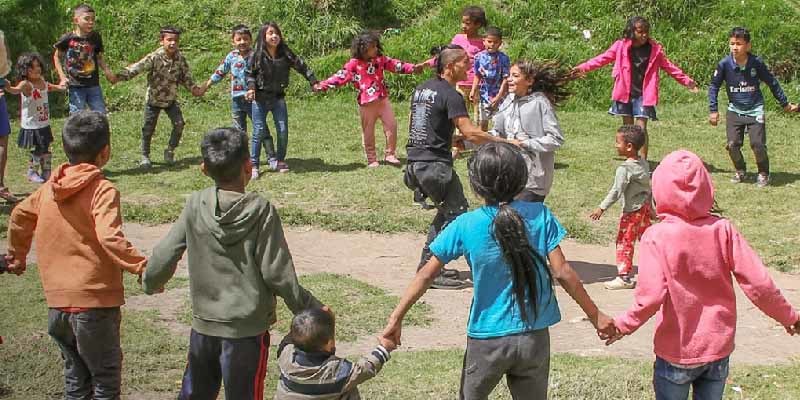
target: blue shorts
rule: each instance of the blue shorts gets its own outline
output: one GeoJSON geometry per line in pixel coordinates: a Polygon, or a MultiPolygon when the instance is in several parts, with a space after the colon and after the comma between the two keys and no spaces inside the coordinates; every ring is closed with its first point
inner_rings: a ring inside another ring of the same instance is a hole
{"type": "Polygon", "coordinates": [[[10,134],[11,130],[10,122],[6,104],[5,95],[0,98],[0,137],[8,136],[10,134]]]}
{"type": "Polygon", "coordinates": [[[617,116],[624,116],[654,120],[658,120],[655,107],[653,106],[644,106],[643,103],[642,97],[635,98],[631,98],[629,103],[625,103],[617,101],[613,101],[608,113],[617,116]]]}

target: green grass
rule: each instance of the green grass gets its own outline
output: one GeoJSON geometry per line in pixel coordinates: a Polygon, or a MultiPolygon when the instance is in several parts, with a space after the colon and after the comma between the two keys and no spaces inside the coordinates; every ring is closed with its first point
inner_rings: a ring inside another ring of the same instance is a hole
{"type": "MultiPolygon", "coordinates": [[[[337,97],[301,99],[289,98],[290,129],[288,162],[293,170],[287,174],[266,173],[258,180],[252,181],[247,189],[263,193],[279,206],[283,222],[290,225],[309,225],[330,230],[388,232],[424,232],[433,215],[412,205],[410,191],[403,185],[401,169],[385,166],[375,169],[366,169],[360,138],[360,128],[354,101],[337,97]]],[[[794,206],[800,202],[799,179],[796,160],[800,159],[800,137],[794,134],[798,121],[796,116],[773,111],[767,114],[773,186],[760,190],[751,184],[733,185],[728,182],[732,167],[724,147],[725,140],[724,125],[714,128],[707,124],[704,106],[695,103],[681,104],[666,102],[659,110],[660,121],[650,124],[651,160],[658,160],[674,149],[687,148],[699,154],[709,166],[716,185],[716,199],[725,216],[733,220],[770,266],[785,271],[797,271],[800,267],[800,255],[793,250],[800,242],[800,234],[794,228],[800,220],[794,206]]],[[[199,172],[199,141],[204,131],[228,123],[228,104],[213,108],[202,104],[184,108],[187,126],[182,143],[177,152],[178,162],[175,166],[156,165],[151,171],[138,170],[141,112],[112,112],[112,159],[105,169],[107,175],[121,191],[124,220],[150,224],[169,223],[177,218],[189,193],[210,185],[212,181],[199,172]]],[[[613,170],[620,161],[614,157],[613,132],[621,121],[598,111],[558,111],[567,142],[557,153],[555,184],[547,203],[566,227],[570,236],[583,242],[605,244],[614,240],[620,207],[614,206],[600,222],[593,222],[586,216],[602,199],[613,179],[613,170]]],[[[8,185],[16,191],[29,192],[36,188],[24,180],[27,152],[11,145],[7,175],[8,185]]],[[[399,124],[399,151],[402,159],[407,138],[408,106],[407,102],[395,102],[394,107],[399,124]]],[[[162,117],[152,146],[154,161],[159,162],[169,134],[169,121],[162,117]]],[[[481,204],[468,188],[465,160],[455,162],[471,205],[481,204]]],[[[57,134],[53,145],[56,163],[65,161],[57,134]]],[[[744,153],[752,172],[754,163],[751,151],[745,146],[744,153]]],[[[0,228],[4,233],[8,211],[7,206],[0,221],[0,228]]],[[[63,120],[54,121],[54,132],[60,131],[63,120]]],[[[378,149],[384,141],[378,131],[378,149]]]]}
{"type": "MultiPolygon", "coordinates": [[[[14,311],[5,313],[0,320],[0,331],[6,342],[0,348],[0,398],[10,400],[35,399],[56,399],[62,397],[62,362],[57,347],[47,335],[47,310],[35,266],[31,266],[27,273],[21,277],[1,276],[0,295],[14,311]]],[[[176,335],[157,323],[159,314],[155,310],[133,311],[123,307],[122,344],[124,354],[123,393],[151,396],[158,399],[171,398],[178,392],[184,367],[188,338],[176,335]]],[[[555,354],[551,357],[550,380],[551,399],[589,399],[606,400],[652,398],[651,380],[652,362],[608,357],[582,357],[566,354],[555,354]]],[[[383,400],[406,399],[451,399],[457,396],[464,350],[455,350],[393,353],[392,359],[378,376],[360,387],[363,398],[383,400]]],[[[348,278],[326,274],[303,276],[303,284],[314,291],[337,311],[337,337],[341,342],[379,329],[396,298],[386,295],[380,290],[348,278]]],[[[798,363],[770,366],[732,365],[725,399],[792,399],[800,390],[800,381],[797,377],[798,363]],[[734,386],[743,389],[742,397],[732,390],[734,386]]],[[[279,376],[272,346],[265,393],[268,399],[272,397],[279,376]]],[[[414,307],[406,322],[421,325],[428,323],[424,317],[426,305],[414,307]]],[[[490,399],[510,399],[505,385],[501,382],[490,399]]],[[[135,283],[126,279],[127,294],[132,294],[135,283]]],[[[285,325],[278,325],[275,330],[285,329],[285,325]]],[[[352,360],[360,355],[349,355],[352,360]]]]}

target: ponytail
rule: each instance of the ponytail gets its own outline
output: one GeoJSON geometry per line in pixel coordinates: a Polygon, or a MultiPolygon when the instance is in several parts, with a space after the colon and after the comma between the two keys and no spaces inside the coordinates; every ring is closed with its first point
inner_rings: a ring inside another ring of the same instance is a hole
{"type": "Polygon", "coordinates": [[[434,57],[437,76],[441,76],[444,72],[445,67],[459,59],[465,50],[460,45],[452,44],[447,44],[449,45],[438,46],[431,49],[430,54],[434,57]]]}
{"type": "Polygon", "coordinates": [[[518,212],[508,204],[526,185],[528,173],[524,159],[517,147],[508,143],[492,142],[480,147],[470,160],[469,167],[469,176],[470,184],[474,192],[485,200],[487,205],[495,205],[499,208],[492,224],[493,235],[501,250],[504,259],[509,266],[514,297],[524,321],[535,321],[538,315],[539,290],[540,282],[550,286],[552,277],[545,260],[530,243],[526,223],[518,212]],[[529,315],[526,302],[529,298],[534,315],[529,315]]]}

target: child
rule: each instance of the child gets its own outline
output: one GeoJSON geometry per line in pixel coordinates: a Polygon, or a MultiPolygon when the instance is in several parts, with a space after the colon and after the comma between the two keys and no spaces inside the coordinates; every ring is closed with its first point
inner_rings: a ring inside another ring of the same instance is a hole
{"type": "Polygon", "coordinates": [[[374,168],[380,165],[377,159],[375,147],[375,123],[380,117],[386,138],[386,145],[384,153],[384,159],[389,165],[400,166],[400,160],[396,157],[397,127],[397,122],[388,97],[388,90],[384,82],[384,71],[408,74],[414,73],[422,68],[408,63],[385,56],[378,35],[372,32],[364,32],[354,38],[351,47],[351,59],[334,75],[314,86],[315,90],[327,90],[332,87],[340,87],[352,82],[358,91],[357,99],[362,128],[362,141],[367,159],[367,167],[374,168]]]}
{"type": "Polygon", "coordinates": [[[295,316],[292,321],[290,331],[278,348],[278,360],[280,371],[280,378],[275,395],[274,400],[319,400],[360,399],[358,385],[376,376],[383,366],[390,358],[390,353],[397,347],[391,340],[379,337],[380,345],[354,363],[335,355],[335,320],[331,314],[320,309],[308,309],[295,316]]]}
{"type": "Polygon", "coordinates": [[[232,30],[232,42],[234,49],[225,58],[220,64],[202,88],[202,94],[212,85],[220,82],[224,77],[230,73],[231,81],[231,111],[234,127],[245,132],[247,131],[247,117],[252,118],[252,105],[245,99],[246,89],[246,72],[251,51],[252,36],[248,27],[242,24],[235,26],[232,30]]]}
{"type": "Polygon", "coordinates": [[[160,43],[162,47],[149,54],[139,61],[127,67],[118,74],[118,78],[123,81],[128,80],[143,72],[147,72],[148,89],[144,114],[144,122],[142,130],[142,141],[141,145],[142,157],[139,166],[146,169],[151,167],[150,152],[151,141],[159,115],[162,110],[166,112],[172,123],[172,130],[167,148],[164,151],[164,161],[168,164],[174,164],[174,150],[179,144],[185,124],[180,107],[177,101],[177,94],[178,84],[183,85],[196,96],[202,95],[202,89],[194,83],[190,69],[186,59],[179,50],[180,29],[170,26],[160,28],[160,43]]]}
{"type": "Polygon", "coordinates": [[[746,166],[741,150],[745,131],[748,133],[751,147],[755,156],[758,172],[756,184],[759,188],[769,185],[769,161],[766,144],[766,134],[764,114],[764,99],[760,89],[760,81],[765,82],[770,88],[774,97],[785,111],[795,111],[797,107],[789,103],[777,80],[769,71],[767,67],[759,57],[750,54],[751,46],[749,31],[741,27],[731,29],[729,37],[730,54],[719,62],[713,76],[709,89],[709,121],[712,126],[717,126],[719,119],[717,96],[720,88],[724,83],[729,102],[726,118],[727,150],[736,170],[730,182],[739,183],[745,180],[746,166]]]}
{"type": "Polygon", "coordinates": [[[149,294],[157,293],[172,276],[184,252],[188,250],[188,268],[193,317],[188,359],[179,399],[215,399],[223,379],[226,399],[262,399],[268,355],[269,337],[268,327],[276,321],[276,295],[281,297],[293,313],[322,305],[313,295],[300,286],[275,206],[255,192],[244,192],[250,179],[252,166],[248,157],[247,135],[242,131],[231,128],[218,128],[207,133],[201,142],[202,172],[214,180],[214,186],[191,194],[179,219],[154,249],[143,279],[143,290],[149,294]]]}
{"type": "Polygon", "coordinates": [[[661,68],[681,84],[689,88],[692,93],[698,93],[699,90],[695,82],[678,67],[671,62],[664,53],[663,46],[650,37],[650,23],[644,18],[637,15],[629,19],[620,39],[602,54],[579,65],[572,70],[579,76],[613,62],[614,66],[612,73],[615,82],[612,92],[612,104],[608,114],[622,116],[624,125],[639,125],[645,130],[645,143],[639,151],[643,159],[647,159],[649,142],[647,128],[647,120],[657,120],[655,107],[659,99],[659,73],[661,68]]]}
{"type": "Polygon", "coordinates": [[[20,132],[18,140],[18,145],[23,148],[30,149],[30,157],[26,176],[31,183],[43,183],[49,179],[51,172],[52,155],[50,151],[50,145],[53,140],[50,123],[48,92],[53,91],[64,91],[64,87],[54,85],[46,81],[43,76],[45,74],[43,61],[39,53],[24,53],[18,59],[16,66],[20,81],[17,86],[8,88],[10,93],[17,93],[21,94],[20,119],[20,132]]]}
{"type": "Polygon", "coordinates": [[[4,37],[4,33],[0,30],[0,197],[8,202],[16,202],[20,200],[11,193],[4,183],[5,168],[7,163],[8,149],[8,140],[11,130],[10,119],[7,110],[7,106],[5,96],[5,91],[7,82],[5,78],[10,71],[10,64],[4,37]]]}
{"type": "Polygon", "coordinates": [[[473,68],[474,76],[473,82],[469,97],[470,102],[478,102],[477,94],[480,89],[480,98],[476,118],[482,130],[488,131],[489,120],[506,94],[507,90],[507,79],[511,65],[509,57],[498,49],[502,44],[502,33],[497,27],[487,27],[482,43],[486,49],[476,55],[473,68]]]}
{"type": "Polygon", "coordinates": [[[639,125],[624,125],[617,130],[615,141],[615,145],[618,155],[624,157],[625,161],[617,167],[613,185],[602,203],[589,216],[594,220],[599,220],[606,210],[618,200],[622,199],[622,210],[616,243],[616,261],[619,275],[613,280],[604,284],[608,290],[631,289],[635,287],[635,283],[632,279],[633,275],[633,264],[634,244],[651,224],[651,196],[649,163],[638,156],[638,151],[645,142],[644,131],[639,125]]]}
{"type": "Polygon", "coordinates": [[[695,398],[722,399],[728,371],[729,357],[733,350],[736,327],[736,303],[733,284],[735,278],[743,292],[763,312],[783,325],[791,335],[800,331],[800,318],[775,285],[758,256],[730,221],[712,214],[714,203],[714,189],[710,175],[699,157],[689,151],[679,150],[666,156],[652,174],[652,189],[660,223],[650,228],[643,236],[640,247],[640,272],[634,303],[627,312],[613,320],[620,333],[609,339],[608,344],[635,331],[657,313],[654,343],[656,358],[653,381],[657,399],[686,399],[691,385],[695,398]]]}
{"type": "Polygon", "coordinates": [[[103,57],[104,49],[103,42],[100,34],[94,30],[95,18],[95,10],[87,4],[80,4],[73,10],[73,31],[65,33],[54,45],[54,51],[53,61],[60,80],[59,85],[68,87],[70,115],[76,113],[88,107],[90,110],[106,113],[106,108],[99,82],[98,66],[102,69],[109,82],[116,83],[117,78],[106,64],[103,57]]]}
{"type": "Polygon", "coordinates": [[[403,318],[412,305],[422,296],[445,264],[463,255],[467,258],[474,280],[474,292],[467,329],[467,345],[461,380],[461,399],[486,399],[504,374],[513,399],[547,399],[550,349],[548,328],[562,319],[551,282],[554,277],[580,306],[594,326],[605,335],[615,333],[611,319],[600,311],[586,292],[578,276],[568,263],[559,245],[567,232],[542,203],[515,201],[515,197],[525,186],[528,176],[525,160],[516,146],[506,143],[487,143],[478,148],[469,163],[469,180],[474,193],[485,201],[485,206],[463,214],[446,226],[429,247],[434,255],[417,274],[390,317],[382,336],[399,345],[403,318]]]}
{"type": "Polygon", "coordinates": [[[60,348],[64,364],[65,398],[119,399],[121,390],[122,352],[120,346],[120,306],[125,303],[122,270],[138,275],[142,273],[147,259],[128,242],[123,234],[119,192],[103,175],[101,168],[108,162],[110,155],[110,135],[108,121],[101,112],[83,111],[73,115],[66,121],[62,133],[63,146],[68,162],[59,166],[51,179],[15,207],[9,219],[8,237],[9,271],[18,274],[24,272],[32,240],[36,243],[39,274],[48,308],[48,332],[60,348]]]}
{"type": "Polygon", "coordinates": [[[253,167],[253,177],[258,177],[259,159],[262,144],[267,152],[269,169],[281,172],[289,172],[289,166],[285,161],[288,143],[288,112],[285,100],[285,91],[289,83],[289,68],[291,67],[306,78],[312,87],[318,82],[313,72],[305,63],[303,59],[295,54],[284,41],[280,28],[275,22],[267,22],[261,28],[257,37],[255,50],[250,59],[246,75],[247,79],[247,88],[246,99],[253,102],[252,109],[253,129],[251,155],[253,167]],[[277,152],[266,123],[266,115],[271,111],[277,132],[277,152]]]}
{"type": "Polygon", "coordinates": [[[564,139],[554,108],[568,98],[570,94],[565,86],[569,81],[569,74],[561,69],[556,62],[535,62],[523,60],[517,62],[511,67],[508,79],[509,98],[502,106],[494,118],[494,126],[490,134],[506,139],[522,148],[529,176],[525,188],[517,195],[516,200],[543,202],[552,187],[555,167],[555,151],[563,145],[564,139]]]}

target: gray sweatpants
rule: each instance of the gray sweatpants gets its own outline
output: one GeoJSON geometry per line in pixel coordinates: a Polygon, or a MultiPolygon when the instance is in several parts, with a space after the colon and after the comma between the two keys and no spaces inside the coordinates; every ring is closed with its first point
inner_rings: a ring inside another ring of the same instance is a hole
{"type": "Polygon", "coordinates": [[[478,339],[468,338],[462,371],[460,400],[485,400],[504,375],[513,399],[539,400],[547,399],[549,372],[550,348],[549,329],[545,328],[527,333],[490,339],[478,339]]]}
{"type": "Polygon", "coordinates": [[[122,354],[120,344],[120,329],[121,315],[119,306],[111,308],[97,308],[82,312],[70,313],[51,308],[48,314],[48,332],[60,348],[64,364],[65,400],[115,400],[120,399],[122,354]]]}

